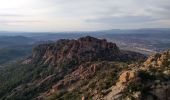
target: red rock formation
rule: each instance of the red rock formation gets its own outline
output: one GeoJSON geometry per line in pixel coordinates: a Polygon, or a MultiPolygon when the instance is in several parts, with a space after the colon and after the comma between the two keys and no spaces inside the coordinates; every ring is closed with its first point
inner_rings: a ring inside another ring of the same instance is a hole
{"type": "Polygon", "coordinates": [[[119,82],[116,84],[123,84],[129,82],[129,81],[137,78],[137,72],[133,71],[126,71],[122,73],[119,77],[119,82]]]}
{"type": "Polygon", "coordinates": [[[152,56],[148,58],[144,64],[145,67],[153,67],[157,68],[162,67],[169,67],[170,65],[170,49],[169,51],[165,51],[165,52],[159,54],[159,53],[152,56]]]}
{"type": "Polygon", "coordinates": [[[143,58],[143,55],[137,53],[125,51],[120,51],[118,47],[117,47],[115,43],[108,42],[104,39],[102,40],[88,36],[86,37],[80,38],[77,40],[65,40],[63,39],[58,41],[54,43],[44,44],[38,46],[33,49],[33,52],[32,57],[33,61],[43,60],[47,65],[47,63],[51,64],[56,65],[59,63],[67,61],[73,61],[73,60],[77,63],[85,62],[89,61],[102,60],[120,60],[127,61],[133,59],[133,60],[138,58],[141,57],[143,58]]]}

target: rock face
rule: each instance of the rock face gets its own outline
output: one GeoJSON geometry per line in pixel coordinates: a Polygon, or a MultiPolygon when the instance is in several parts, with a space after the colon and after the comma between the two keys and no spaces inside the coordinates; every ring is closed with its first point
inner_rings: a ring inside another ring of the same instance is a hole
{"type": "MultiPolygon", "coordinates": [[[[128,71],[123,71],[120,75],[117,83],[115,84],[117,85],[115,85],[110,88],[112,91],[113,92],[111,92],[104,97],[104,100],[116,100],[121,98],[124,92],[128,85],[132,82],[138,81],[139,80],[138,73],[138,72],[131,70],[126,70],[128,71]]],[[[138,94],[140,93],[134,93],[136,99],[139,99],[138,94]]]]}
{"type": "Polygon", "coordinates": [[[119,82],[122,84],[126,83],[131,80],[137,78],[137,73],[134,71],[126,71],[122,73],[119,77],[119,82]]]}
{"type": "Polygon", "coordinates": [[[32,60],[32,61],[36,61],[43,60],[45,64],[46,63],[49,63],[55,65],[56,65],[59,63],[67,61],[73,61],[77,63],[85,62],[90,61],[102,60],[106,60],[110,61],[111,60],[124,61],[133,60],[141,58],[145,58],[144,56],[138,53],[126,51],[120,51],[118,47],[117,47],[115,43],[108,42],[104,39],[102,40],[88,36],[86,37],[80,38],[77,40],[65,40],[63,39],[58,41],[54,43],[44,44],[38,46],[33,49],[32,60]]]}
{"type": "MultiPolygon", "coordinates": [[[[146,69],[151,73],[154,75],[155,79],[155,80],[152,84],[152,88],[150,92],[151,94],[155,95],[155,97],[159,100],[169,100],[170,98],[170,70],[170,50],[166,51],[165,51],[161,53],[158,53],[148,58],[146,62],[142,65],[146,68],[143,69],[146,69]],[[156,84],[158,85],[155,85],[156,84]]],[[[146,99],[149,100],[149,98],[146,99]]]]}
{"type": "Polygon", "coordinates": [[[45,64],[46,63],[57,64],[57,63],[67,61],[75,60],[79,62],[83,62],[97,60],[106,60],[117,59],[117,55],[119,55],[120,51],[116,44],[107,42],[106,40],[101,40],[88,36],[86,37],[80,38],[77,40],[60,40],[55,43],[45,44],[40,45],[34,48],[33,51],[32,59],[35,61],[36,60],[43,59],[45,64]]]}
{"type": "Polygon", "coordinates": [[[170,67],[170,49],[169,51],[165,51],[165,52],[159,54],[159,53],[152,56],[148,58],[146,62],[144,64],[145,67],[156,67],[154,68],[163,67],[170,67]]]}

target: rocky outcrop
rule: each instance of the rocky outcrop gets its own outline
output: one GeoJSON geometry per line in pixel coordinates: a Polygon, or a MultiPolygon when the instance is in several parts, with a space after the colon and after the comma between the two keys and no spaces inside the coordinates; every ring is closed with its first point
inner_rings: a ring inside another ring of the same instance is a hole
{"type": "Polygon", "coordinates": [[[125,84],[132,80],[137,78],[137,72],[133,71],[127,71],[123,72],[119,77],[119,81],[118,84],[125,84]]]}
{"type": "Polygon", "coordinates": [[[77,39],[79,40],[68,40],[62,39],[56,42],[47,44],[43,44],[39,45],[33,49],[32,58],[34,62],[37,61],[41,60],[42,61],[46,64],[50,64],[57,65],[57,64],[63,62],[61,63],[68,61],[66,62],[70,61],[78,63],[90,61],[104,60],[111,61],[126,61],[140,59],[140,58],[143,59],[146,57],[141,54],[133,52],[125,51],[120,51],[116,44],[114,43],[108,42],[104,39],[98,39],[93,37],[87,36],[88,37],[84,37],[77,39]]]}
{"type": "Polygon", "coordinates": [[[58,41],[54,43],[47,44],[43,44],[38,46],[33,49],[32,59],[35,59],[32,61],[36,61],[40,59],[44,61],[44,63],[50,63],[55,65],[61,62],[70,61],[74,60],[78,62],[77,63],[89,61],[102,60],[113,60],[113,59],[117,60],[120,53],[120,51],[116,44],[105,41],[107,40],[102,40],[88,36],[86,37],[80,38],[77,40],[65,40],[63,39],[58,41]]]}
{"type": "Polygon", "coordinates": [[[103,98],[106,100],[124,99],[126,100],[127,99],[132,100],[130,99],[143,100],[169,100],[170,98],[170,56],[170,50],[168,51],[167,51],[153,55],[147,59],[144,63],[140,65],[135,65],[139,67],[135,67],[134,65],[134,69],[131,65],[132,68],[130,69],[132,70],[124,71],[120,74],[118,82],[109,89],[113,90],[107,95],[103,98]]]}
{"type": "MultiPolygon", "coordinates": [[[[129,70],[127,71],[123,71],[120,75],[117,83],[115,84],[117,85],[115,85],[110,88],[111,90],[111,92],[104,97],[104,100],[116,100],[121,98],[123,96],[121,95],[125,95],[123,93],[127,87],[130,83],[131,82],[138,81],[139,79],[138,74],[139,73],[133,70],[129,70]]],[[[134,98],[138,98],[138,94],[137,96],[138,93],[134,93],[134,94],[136,97],[134,98]]]]}
{"type": "Polygon", "coordinates": [[[166,51],[162,53],[158,53],[148,58],[146,62],[144,64],[145,67],[152,67],[156,68],[165,67],[170,67],[170,50],[168,51],[166,51]]]}

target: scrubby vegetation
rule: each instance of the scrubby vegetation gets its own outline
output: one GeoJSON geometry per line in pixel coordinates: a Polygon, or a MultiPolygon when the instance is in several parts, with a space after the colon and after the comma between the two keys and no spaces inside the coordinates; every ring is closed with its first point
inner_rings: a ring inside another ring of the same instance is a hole
{"type": "Polygon", "coordinates": [[[26,45],[24,46],[13,46],[4,48],[0,48],[0,66],[2,64],[9,63],[11,61],[16,60],[20,58],[25,57],[29,55],[30,55],[32,47],[31,45],[26,45]]]}

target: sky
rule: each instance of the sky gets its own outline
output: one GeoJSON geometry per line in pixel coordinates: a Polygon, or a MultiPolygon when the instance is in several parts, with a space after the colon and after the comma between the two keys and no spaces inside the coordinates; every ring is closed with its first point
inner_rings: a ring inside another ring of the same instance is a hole
{"type": "Polygon", "coordinates": [[[93,31],[97,30],[120,29],[125,29],[148,28],[170,28],[170,0],[0,0],[0,31],[28,31],[35,32],[33,31],[42,32],[50,32],[71,31],[93,31]]]}

